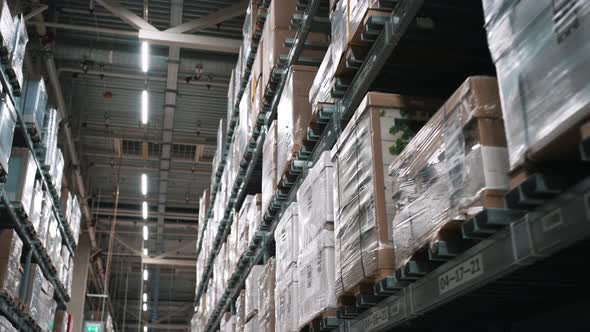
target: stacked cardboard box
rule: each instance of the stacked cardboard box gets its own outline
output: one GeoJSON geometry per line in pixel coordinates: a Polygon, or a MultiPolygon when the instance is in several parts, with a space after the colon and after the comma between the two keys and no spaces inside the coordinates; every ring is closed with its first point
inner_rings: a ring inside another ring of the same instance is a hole
{"type": "Polygon", "coordinates": [[[8,58],[8,62],[5,66],[5,69],[13,89],[16,95],[20,95],[23,85],[23,66],[26,48],[29,39],[26,26],[26,22],[24,17],[21,13],[19,16],[14,18],[16,26],[16,35],[15,46],[8,58]]]}
{"type": "Polygon", "coordinates": [[[333,224],[333,167],[330,157],[330,152],[326,151],[322,154],[317,162],[309,171],[307,176],[302,183],[297,193],[299,212],[299,235],[298,240],[300,249],[297,260],[298,273],[297,306],[299,321],[298,328],[302,328],[323,312],[335,308],[336,304],[335,291],[335,252],[333,224]]]}
{"type": "Polygon", "coordinates": [[[259,325],[259,330],[265,332],[275,332],[275,303],[274,292],[276,284],[276,267],[275,258],[273,257],[265,264],[260,274],[258,285],[259,289],[258,304],[259,311],[258,313],[259,325]]]}
{"type": "Polygon", "coordinates": [[[298,152],[302,142],[306,137],[308,126],[311,120],[312,109],[309,100],[309,92],[317,71],[316,67],[294,65],[290,67],[287,76],[285,86],[280,99],[278,107],[277,120],[276,124],[278,141],[277,148],[277,174],[279,179],[283,174],[294,153],[298,152]]]}
{"type": "Polygon", "coordinates": [[[6,0],[2,0],[0,3],[0,23],[1,55],[3,63],[7,62],[10,55],[14,49],[15,43],[17,25],[13,18],[9,7],[6,0]]]}
{"type": "Polygon", "coordinates": [[[17,117],[11,102],[0,98],[0,177],[4,174],[8,173],[8,165],[10,158],[12,147],[14,133],[17,117]]]}
{"type": "Polygon", "coordinates": [[[26,82],[23,94],[24,99],[22,107],[22,114],[24,122],[33,129],[34,133],[40,137],[43,126],[43,122],[46,111],[47,103],[47,93],[43,78],[35,80],[29,80],[26,82]]]}
{"type": "Polygon", "coordinates": [[[57,305],[53,299],[54,293],[54,289],[51,283],[46,279],[38,265],[32,263],[30,277],[28,281],[28,288],[29,292],[24,303],[27,307],[30,315],[41,328],[44,331],[48,331],[50,323],[52,323],[57,305]]]}
{"type": "Polygon", "coordinates": [[[9,163],[9,172],[5,188],[9,198],[13,204],[17,204],[22,210],[27,217],[31,216],[31,210],[33,203],[33,195],[35,183],[35,178],[37,170],[32,154],[28,148],[12,148],[11,157],[9,163]]]}
{"type": "MultiPolygon", "coordinates": [[[[213,186],[215,182],[216,174],[219,164],[223,159],[223,155],[224,151],[223,149],[225,141],[225,129],[223,119],[220,119],[219,125],[217,133],[217,140],[216,151],[213,158],[212,165],[211,186],[213,186]]],[[[210,192],[214,192],[214,188],[210,188],[210,192]]]]}
{"type": "Polygon", "coordinates": [[[237,222],[237,250],[238,256],[242,256],[247,249],[249,244],[249,224],[248,215],[251,205],[254,200],[254,195],[247,195],[244,200],[240,209],[236,216],[238,221],[237,222]]]}
{"type": "Polygon", "coordinates": [[[275,193],[278,179],[277,168],[277,143],[278,139],[277,134],[277,122],[273,120],[268,130],[263,146],[262,182],[262,205],[261,207],[263,215],[268,210],[275,193]]]}
{"type": "Polygon", "coordinates": [[[336,267],[336,295],[341,296],[363,282],[372,280],[392,273],[394,266],[391,224],[394,214],[394,203],[390,195],[386,193],[384,180],[387,174],[387,168],[394,159],[397,152],[393,147],[409,133],[403,130],[408,124],[425,123],[436,104],[423,99],[380,93],[368,93],[333,148],[331,157],[335,168],[334,180],[336,267]]]}
{"type": "Polygon", "coordinates": [[[577,2],[570,5],[558,4],[551,0],[532,1],[499,1],[483,0],[489,47],[496,66],[501,97],[503,117],[505,121],[511,170],[520,167],[531,157],[537,162],[558,159],[575,152],[580,141],[580,126],[590,120],[590,82],[586,79],[590,74],[590,59],[586,56],[590,50],[590,43],[587,37],[590,26],[590,2],[577,2]]]}
{"type": "Polygon", "coordinates": [[[260,311],[259,308],[259,297],[260,295],[259,278],[261,274],[264,267],[260,265],[256,265],[252,267],[252,268],[246,279],[245,284],[245,311],[246,323],[256,318],[256,330],[258,327],[258,315],[260,311]]]}
{"type": "Polygon", "coordinates": [[[23,243],[14,230],[10,229],[0,229],[0,291],[15,299],[19,298],[19,288],[22,277],[20,270],[20,263],[23,243]]]}
{"type": "Polygon", "coordinates": [[[245,290],[242,289],[240,292],[235,304],[236,312],[236,331],[241,332],[245,331],[244,330],[244,326],[246,322],[245,300],[245,290]]]}
{"type": "Polygon", "coordinates": [[[274,233],[276,248],[276,286],[274,291],[276,331],[298,331],[298,312],[297,308],[298,303],[297,296],[298,283],[297,272],[297,258],[299,251],[298,240],[299,242],[298,204],[293,202],[285,211],[274,233]]]}
{"type": "Polygon", "coordinates": [[[396,266],[400,266],[409,260],[415,251],[426,244],[439,239],[439,231],[452,221],[465,220],[488,207],[499,208],[503,207],[503,196],[509,185],[508,172],[508,155],[496,79],[488,77],[470,77],[463,84],[412,140],[406,148],[390,166],[390,173],[393,179],[393,193],[396,205],[396,214],[393,220],[393,238],[396,266]]]}
{"type": "Polygon", "coordinates": [[[236,316],[234,315],[229,316],[229,314],[226,314],[226,317],[222,318],[220,325],[220,331],[223,332],[236,332],[236,316]]]}

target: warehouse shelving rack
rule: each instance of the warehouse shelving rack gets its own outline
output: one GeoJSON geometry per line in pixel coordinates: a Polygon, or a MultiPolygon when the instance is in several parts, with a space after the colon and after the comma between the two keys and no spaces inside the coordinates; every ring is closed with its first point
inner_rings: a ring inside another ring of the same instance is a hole
{"type": "MultiPolygon", "coordinates": [[[[416,321],[446,304],[514,272],[522,269],[590,236],[590,179],[585,179],[581,183],[534,211],[488,210],[464,224],[464,233],[480,242],[455,257],[455,253],[432,270],[424,268],[419,262],[411,261],[401,270],[375,285],[375,294],[359,298],[362,309],[346,317],[340,313],[342,319],[330,318],[322,321],[321,330],[356,331],[383,331],[399,327],[401,331],[406,323],[416,321]]],[[[252,267],[273,255],[274,231],[285,210],[295,199],[296,193],[309,168],[317,161],[321,153],[333,147],[339,135],[377,77],[388,59],[424,5],[424,0],[397,0],[395,8],[389,18],[378,17],[368,24],[379,32],[368,31],[367,35],[376,37],[372,47],[363,61],[349,61],[358,68],[352,81],[344,86],[335,86],[335,93],[340,93],[341,99],[337,99],[335,105],[322,105],[314,124],[308,128],[307,141],[301,148],[295,160],[291,162],[289,171],[279,180],[280,188],[267,211],[263,211],[263,221],[247,250],[239,259],[238,270],[230,277],[227,287],[206,326],[206,331],[212,331],[217,328],[223,315],[237,298],[252,267]]],[[[290,65],[296,63],[312,24],[323,21],[315,16],[321,0],[308,0],[303,14],[296,14],[297,30],[296,39],[286,42],[293,47],[285,62],[290,65]]],[[[286,75],[286,69],[279,69],[272,74],[278,82],[275,96],[264,107],[265,119],[258,118],[263,131],[274,118],[286,75]]],[[[220,246],[227,236],[227,229],[219,230],[222,236],[206,267],[210,269],[220,246]]],[[[201,282],[205,287],[210,275],[201,282]]],[[[450,248],[440,247],[442,253],[450,248]]],[[[206,290],[200,288],[199,297],[206,290]]],[[[250,163],[257,163],[254,158],[250,163]]]]}
{"type": "MultiPolygon", "coordinates": [[[[58,272],[42,244],[30,221],[21,213],[18,207],[11,203],[5,191],[4,184],[0,182],[0,210],[4,219],[0,227],[14,229],[23,243],[23,253],[25,257],[23,269],[23,280],[27,280],[30,273],[32,263],[38,264],[44,276],[54,287],[54,297],[59,309],[65,309],[70,299],[65,287],[58,278],[58,272]]],[[[55,215],[62,238],[62,242],[70,252],[72,258],[74,255],[76,246],[72,232],[63,215],[59,198],[55,187],[51,181],[47,170],[42,166],[37,157],[37,152],[40,148],[38,143],[34,142],[21,115],[16,109],[19,104],[19,98],[14,94],[13,88],[3,66],[0,70],[0,78],[4,93],[3,97],[8,105],[17,117],[15,133],[31,152],[37,169],[36,176],[43,182],[43,187],[51,197],[52,209],[55,215]]],[[[3,294],[0,298],[0,307],[2,315],[23,331],[39,331],[40,329],[28,313],[22,311],[13,300],[3,294]]],[[[19,292],[20,296],[24,297],[27,292],[27,282],[21,282],[19,292]]]]}

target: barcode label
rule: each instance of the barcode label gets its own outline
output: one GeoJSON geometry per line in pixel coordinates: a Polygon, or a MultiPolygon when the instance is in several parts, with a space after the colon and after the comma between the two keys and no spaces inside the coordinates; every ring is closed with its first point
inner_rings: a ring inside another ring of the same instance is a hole
{"type": "Polygon", "coordinates": [[[439,277],[439,293],[443,294],[480,276],[484,273],[482,255],[478,255],[467,260],[439,277]]]}

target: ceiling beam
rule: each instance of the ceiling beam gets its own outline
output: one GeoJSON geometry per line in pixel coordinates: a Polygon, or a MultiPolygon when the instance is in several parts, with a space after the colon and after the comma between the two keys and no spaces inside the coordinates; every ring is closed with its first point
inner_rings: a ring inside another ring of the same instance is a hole
{"type": "Polygon", "coordinates": [[[31,12],[24,16],[25,21],[27,21],[40,14],[48,8],[48,5],[41,5],[37,7],[32,9],[31,12]]]}
{"type": "Polygon", "coordinates": [[[191,33],[223,22],[227,20],[245,14],[249,1],[240,1],[239,3],[223,8],[215,12],[200,18],[187,22],[165,30],[165,32],[174,33],[191,33]]]}
{"type": "Polygon", "coordinates": [[[120,18],[131,26],[139,30],[142,29],[153,31],[159,31],[157,29],[142,18],[138,16],[123,6],[115,0],[97,0],[95,1],[101,5],[115,16],[120,18]]]}
{"type": "Polygon", "coordinates": [[[195,260],[191,260],[169,259],[165,259],[147,258],[143,258],[143,263],[149,265],[165,265],[169,266],[188,267],[194,268],[196,266],[196,262],[195,260]]]}
{"type": "Polygon", "coordinates": [[[179,245],[169,249],[153,258],[157,259],[162,259],[166,257],[174,254],[178,251],[182,250],[190,246],[195,246],[197,239],[194,239],[194,240],[183,242],[179,244],[179,245]]]}
{"type": "Polygon", "coordinates": [[[194,305],[194,303],[187,303],[181,308],[176,311],[169,313],[169,314],[159,318],[155,321],[154,320],[153,324],[160,324],[160,323],[169,319],[172,317],[185,314],[184,311],[189,310],[187,309],[192,309],[194,305]]]}
{"type": "Polygon", "coordinates": [[[224,53],[237,54],[243,41],[236,39],[222,38],[206,36],[182,34],[157,31],[152,31],[143,29],[139,31],[139,39],[143,41],[147,41],[152,44],[162,45],[207,51],[224,53]]]}
{"type": "Polygon", "coordinates": [[[124,240],[115,235],[114,238],[120,244],[131,252],[138,256],[142,256],[142,254],[141,250],[134,247],[129,244],[124,240]]]}

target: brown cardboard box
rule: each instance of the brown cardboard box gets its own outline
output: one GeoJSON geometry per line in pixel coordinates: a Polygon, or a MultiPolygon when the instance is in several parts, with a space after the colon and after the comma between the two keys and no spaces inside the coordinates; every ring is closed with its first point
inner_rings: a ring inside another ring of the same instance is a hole
{"type": "Polygon", "coordinates": [[[355,287],[366,281],[377,279],[392,272],[394,267],[391,223],[394,213],[394,203],[385,186],[385,173],[389,164],[397,157],[390,153],[388,147],[401,137],[400,133],[390,131],[396,124],[411,121],[424,124],[440,103],[436,101],[404,96],[380,93],[368,93],[340,137],[332,151],[332,159],[335,169],[334,183],[336,255],[336,297],[352,291],[355,287]]]}
{"type": "Polygon", "coordinates": [[[258,115],[262,111],[262,107],[264,94],[264,86],[262,83],[263,70],[264,42],[263,37],[259,43],[258,50],[254,62],[252,69],[251,82],[251,122],[255,128],[258,115]]]}
{"type": "Polygon", "coordinates": [[[311,119],[312,109],[308,96],[309,92],[317,71],[317,67],[295,65],[290,68],[287,76],[285,84],[278,107],[277,124],[277,136],[278,140],[277,149],[277,167],[278,177],[282,176],[293,153],[297,152],[303,140],[306,136],[308,127],[311,119]]]}
{"type": "Polygon", "coordinates": [[[440,239],[443,234],[442,230],[459,221],[466,220],[486,208],[499,208],[503,206],[503,195],[509,187],[508,171],[509,167],[503,123],[496,79],[489,77],[469,77],[419,132],[390,166],[390,174],[392,178],[392,193],[396,201],[396,208],[392,231],[396,268],[405,264],[418,249],[440,239]]]}
{"type": "MultiPolygon", "coordinates": [[[[277,64],[281,55],[288,55],[290,48],[284,46],[286,40],[295,37],[296,32],[288,29],[275,26],[267,20],[264,26],[263,35],[264,42],[263,55],[263,68],[262,83],[265,87],[269,82],[273,69],[277,64]]],[[[322,33],[310,32],[307,37],[307,43],[321,44],[323,43],[328,44],[330,40],[328,35],[322,33]]],[[[299,57],[305,57],[322,59],[325,53],[324,51],[314,50],[304,50],[299,57]]]]}

